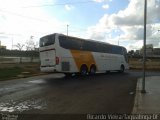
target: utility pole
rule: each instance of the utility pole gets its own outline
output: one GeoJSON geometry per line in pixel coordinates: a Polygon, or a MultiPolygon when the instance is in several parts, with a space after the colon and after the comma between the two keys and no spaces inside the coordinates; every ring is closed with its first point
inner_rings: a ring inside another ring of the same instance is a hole
{"type": "Polygon", "coordinates": [[[12,37],[12,51],[13,49],[13,35],[12,37]]]}
{"type": "Polygon", "coordinates": [[[118,42],[118,47],[119,45],[120,35],[119,33],[118,42]]]}
{"type": "Polygon", "coordinates": [[[147,0],[143,1],[145,2],[144,5],[144,35],[143,48],[143,75],[142,88],[141,93],[144,93],[142,94],[146,93],[145,86],[145,74],[146,60],[146,30],[147,16],[147,0]]]}
{"type": "Polygon", "coordinates": [[[68,35],[68,29],[69,25],[67,23],[67,37],[68,35]]]}

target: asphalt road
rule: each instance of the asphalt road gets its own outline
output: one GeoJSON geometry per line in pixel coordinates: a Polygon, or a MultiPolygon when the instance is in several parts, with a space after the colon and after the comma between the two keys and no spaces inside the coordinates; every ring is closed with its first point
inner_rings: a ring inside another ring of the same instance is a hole
{"type": "MultiPolygon", "coordinates": [[[[124,73],[118,73],[114,72],[106,74],[99,74],[92,76],[80,77],[82,76],[76,76],[69,78],[65,78],[63,74],[52,74],[21,79],[13,80],[6,81],[0,82],[0,113],[5,113],[28,114],[83,114],[90,113],[88,114],[101,113],[131,113],[133,108],[137,79],[142,76],[142,72],[129,71],[124,73]]],[[[148,72],[147,75],[160,75],[160,72],[148,72]]]]}

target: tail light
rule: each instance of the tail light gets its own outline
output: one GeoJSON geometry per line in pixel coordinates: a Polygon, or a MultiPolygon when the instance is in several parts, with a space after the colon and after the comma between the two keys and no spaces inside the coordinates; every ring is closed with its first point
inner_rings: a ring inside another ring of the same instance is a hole
{"type": "Polygon", "coordinates": [[[56,64],[58,65],[60,61],[58,56],[57,58],[56,56],[56,64]]]}

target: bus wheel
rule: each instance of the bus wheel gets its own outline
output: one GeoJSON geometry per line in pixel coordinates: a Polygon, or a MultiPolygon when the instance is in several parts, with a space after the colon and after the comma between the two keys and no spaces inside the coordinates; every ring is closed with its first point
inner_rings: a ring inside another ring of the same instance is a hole
{"type": "Polygon", "coordinates": [[[87,76],[88,70],[88,69],[86,65],[82,65],[80,71],[81,75],[85,76],[86,74],[87,76]]]}
{"type": "Polygon", "coordinates": [[[107,74],[111,72],[112,71],[107,70],[106,73],[107,74]]]}
{"type": "Polygon", "coordinates": [[[65,73],[65,78],[69,78],[72,77],[72,73],[65,73]]]}
{"type": "Polygon", "coordinates": [[[94,75],[96,72],[96,66],[94,65],[93,64],[90,68],[90,72],[88,72],[92,75],[94,75]]]}
{"type": "Polygon", "coordinates": [[[122,73],[123,73],[125,69],[124,65],[121,65],[119,72],[122,73]]]}

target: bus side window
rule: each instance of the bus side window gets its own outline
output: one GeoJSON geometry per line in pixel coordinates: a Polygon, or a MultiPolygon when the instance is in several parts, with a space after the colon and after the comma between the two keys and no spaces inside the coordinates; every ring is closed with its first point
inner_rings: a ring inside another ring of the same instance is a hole
{"type": "Polygon", "coordinates": [[[96,44],[97,48],[97,52],[101,52],[104,53],[103,46],[101,43],[98,43],[96,44]]]}
{"type": "Polygon", "coordinates": [[[96,44],[94,42],[90,41],[83,41],[83,50],[88,51],[92,51],[96,52],[96,44]]]}
{"type": "Polygon", "coordinates": [[[112,54],[116,54],[116,47],[114,46],[112,46],[112,47],[111,51],[112,49],[112,54]]]}
{"type": "Polygon", "coordinates": [[[71,49],[80,50],[82,49],[82,41],[80,39],[72,38],[71,37],[71,42],[70,43],[71,47],[70,45],[71,49]]]}
{"type": "Polygon", "coordinates": [[[112,50],[111,48],[113,54],[119,54],[123,55],[123,52],[121,47],[119,46],[112,46],[112,50]]]}
{"type": "Polygon", "coordinates": [[[64,36],[59,36],[59,40],[60,46],[67,49],[69,47],[67,43],[66,37],[64,36]]]}
{"type": "Polygon", "coordinates": [[[112,52],[111,48],[113,47],[110,45],[105,45],[105,53],[111,53],[112,52]]]}
{"type": "Polygon", "coordinates": [[[123,55],[122,48],[123,47],[117,46],[117,54],[123,55]]]}
{"type": "Polygon", "coordinates": [[[74,37],[63,36],[59,36],[60,46],[64,48],[69,49],[80,50],[82,47],[81,43],[82,45],[82,43],[80,39],[72,38],[74,37]]]}

